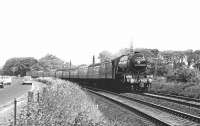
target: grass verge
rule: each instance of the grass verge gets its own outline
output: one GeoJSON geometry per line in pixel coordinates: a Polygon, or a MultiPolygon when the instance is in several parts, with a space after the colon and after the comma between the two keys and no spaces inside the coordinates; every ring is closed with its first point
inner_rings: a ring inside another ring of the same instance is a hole
{"type": "Polygon", "coordinates": [[[150,89],[150,92],[158,93],[162,93],[174,95],[183,96],[193,98],[200,99],[200,85],[199,83],[191,82],[175,82],[171,81],[173,82],[168,82],[164,79],[157,79],[152,82],[152,85],[150,89]]]}
{"type": "MultiPolygon", "coordinates": [[[[100,111],[98,107],[86,93],[77,85],[68,81],[58,80],[60,79],[44,78],[39,78],[38,81],[43,82],[47,84],[45,90],[41,91],[40,96],[39,102],[34,101],[30,104],[26,105],[22,110],[18,116],[17,125],[24,126],[31,125],[44,126],[113,126],[111,123],[106,120],[104,116],[100,111]]],[[[122,126],[120,125],[115,125],[118,126],[122,126]]]]}

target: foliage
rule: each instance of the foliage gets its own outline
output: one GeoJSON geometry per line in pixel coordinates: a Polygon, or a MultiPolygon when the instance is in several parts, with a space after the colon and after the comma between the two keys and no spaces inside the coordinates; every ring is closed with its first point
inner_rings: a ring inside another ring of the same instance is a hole
{"type": "Polygon", "coordinates": [[[182,67],[178,69],[177,69],[172,72],[168,72],[167,79],[169,81],[185,82],[187,82],[197,81],[196,79],[198,71],[191,69],[182,67]]]}
{"type": "Polygon", "coordinates": [[[4,74],[9,75],[16,75],[14,76],[19,75],[24,76],[28,70],[29,72],[30,70],[32,65],[38,62],[37,61],[37,60],[31,57],[27,57],[23,58],[12,58],[6,61],[5,65],[3,66],[3,70],[4,74]]]}
{"type": "Polygon", "coordinates": [[[34,64],[29,68],[33,71],[48,71],[48,69],[47,69],[43,66],[44,65],[38,62],[34,64]]]}
{"type": "Polygon", "coordinates": [[[0,75],[3,75],[3,69],[0,69],[0,75]]]}
{"type": "Polygon", "coordinates": [[[64,61],[63,61],[55,56],[49,54],[47,55],[39,60],[39,61],[34,58],[30,57],[14,58],[8,59],[2,69],[3,74],[7,75],[11,75],[18,76],[16,75],[25,76],[27,71],[32,71],[30,70],[37,71],[47,71],[60,69],[65,68],[68,66],[69,68],[69,64],[64,64],[64,61]]]}
{"type": "Polygon", "coordinates": [[[112,59],[113,59],[114,56],[109,52],[107,51],[102,51],[101,54],[100,52],[98,57],[100,60],[100,62],[108,61],[112,59]]]}
{"type": "Polygon", "coordinates": [[[151,51],[154,56],[157,57],[159,53],[159,50],[157,49],[152,49],[151,51]]]}
{"type": "Polygon", "coordinates": [[[64,65],[64,61],[63,61],[57,57],[53,55],[49,54],[47,54],[47,55],[38,60],[39,64],[40,64],[45,68],[43,69],[50,70],[62,69],[64,65]]]}
{"type": "Polygon", "coordinates": [[[114,57],[118,57],[122,55],[128,55],[126,54],[130,53],[130,49],[126,48],[120,50],[118,50],[120,51],[115,54],[114,53],[114,57]]]}
{"type": "Polygon", "coordinates": [[[164,79],[158,79],[153,81],[150,89],[150,92],[158,93],[162,93],[166,94],[175,95],[184,96],[194,98],[200,99],[200,91],[199,93],[200,88],[200,84],[195,82],[177,82],[179,83],[175,82],[171,81],[172,82],[167,81],[164,79]]]}
{"type": "Polygon", "coordinates": [[[167,76],[165,75],[169,72],[167,71],[170,71],[170,66],[166,65],[158,65],[157,70],[157,76],[167,76]]]}

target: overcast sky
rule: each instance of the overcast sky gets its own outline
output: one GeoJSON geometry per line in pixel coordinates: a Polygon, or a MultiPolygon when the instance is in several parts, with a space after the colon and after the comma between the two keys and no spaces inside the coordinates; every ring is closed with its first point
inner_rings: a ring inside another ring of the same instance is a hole
{"type": "Polygon", "coordinates": [[[136,0],[120,0],[122,1],[114,0],[0,0],[0,67],[4,64],[7,59],[14,57],[26,57],[28,56],[37,58],[37,59],[42,57],[48,53],[52,54],[66,61],[72,60],[72,63],[77,64],[88,63],[92,62],[92,55],[98,56],[100,51],[107,50],[113,53],[117,52],[121,48],[130,48],[130,41],[133,41],[134,48],[157,48],[160,50],[173,50],[200,49],[200,0],[136,0]]]}

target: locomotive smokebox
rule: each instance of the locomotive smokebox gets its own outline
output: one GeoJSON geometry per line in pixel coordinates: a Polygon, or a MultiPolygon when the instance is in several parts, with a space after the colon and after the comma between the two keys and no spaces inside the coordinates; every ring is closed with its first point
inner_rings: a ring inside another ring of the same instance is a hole
{"type": "Polygon", "coordinates": [[[146,71],[147,63],[147,62],[143,54],[139,52],[135,52],[133,56],[132,54],[129,58],[130,58],[129,63],[129,69],[132,71],[130,72],[137,73],[142,73],[146,71]]]}

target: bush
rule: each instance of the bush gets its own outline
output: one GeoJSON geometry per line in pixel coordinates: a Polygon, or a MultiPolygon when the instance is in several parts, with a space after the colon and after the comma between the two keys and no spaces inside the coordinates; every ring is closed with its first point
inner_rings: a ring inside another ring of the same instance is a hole
{"type": "Polygon", "coordinates": [[[188,97],[200,99],[200,92],[199,94],[200,90],[200,85],[191,85],[190,87],[183,89],[185,90],[180,93],[180,94],[188,97]]]}
{"type": "Polygon", "coordinates": [[[177,69],[173,71],[168,71],[167,77],[166,75],[168,81],[184,82],[199,82],[199,76],[200,78],[199,71],[193,69],[181,67],[182,68],[177,69]]]}
{"type": "Polygon", "coordinates": [[[34,79],[39,82],[45,83],[47,85],[51,85],[55,82],[52,80],[55,80],[55,78],[47,77],[41,77],[34,79]]]}
{"type": "Polygon", "coordinates": [[[182,82],[168,82],[165,80],[154,80],[152,83],[152,85],[150,89],[150,92],[158,93],[162,93],[166,94],[175,95],[184,96],[194,98],[199,98],[200,100],[200,91],[199,93],[200,88],[200,84],[195,82],[186,82],[188,83],[182,82]]]}
{"type": "Polygon", "coordinates": [[[159,65],[161,66],[158,66],[157,71],[157,75],[160,76],[165,76],[169,70],[167,67],[168,66],[163,65],[159,65]]]}

